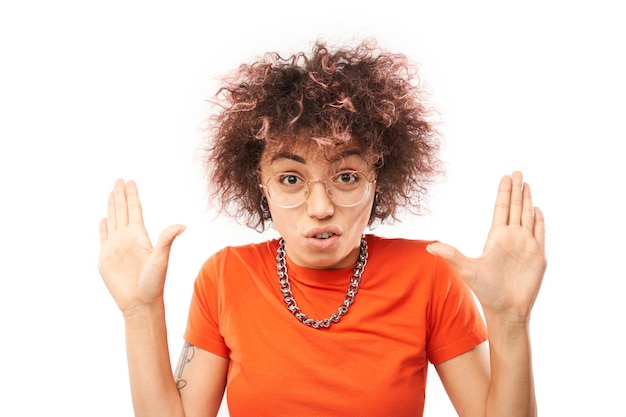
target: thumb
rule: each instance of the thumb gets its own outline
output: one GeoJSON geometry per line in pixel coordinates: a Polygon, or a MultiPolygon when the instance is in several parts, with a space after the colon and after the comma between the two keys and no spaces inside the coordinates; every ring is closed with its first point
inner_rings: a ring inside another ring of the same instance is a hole
{"type": "Polygon", "coordinates": [[[154,247],[153,252],[154,256],[158,259],[168,259],[171,248],[173,242],[176,237],[183,233],[186,228],[184,225],[177,224],[168,227],[162,231],[154,247]]]}
{"type": "Polygon", "coordinates": [[[464,255],[454,247],[448,244],[443,243],[439,242],[434,242],[426,246],[426,250],[433,255],[438,256],[444,259],[450,263],[455,269],[461,273],[469,266],[469,258],[464,255]]]}
{"type": "Polygon", "coordinates": [[[163,230],[160,235],[145,266],[139,281],[139,286],[146,299],[150,302],[163,295],[164,282],[169,263],[170,249],[175,238],[185,230],[185,226],[181,225],[172,225],[163,230]]]}

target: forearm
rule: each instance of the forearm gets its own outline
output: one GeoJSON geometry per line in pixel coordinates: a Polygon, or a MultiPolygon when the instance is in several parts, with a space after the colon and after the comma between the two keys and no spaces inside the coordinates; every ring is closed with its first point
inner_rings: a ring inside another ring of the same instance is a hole
{"type": "Polygon", "coordinates": [[[134,410],[137,417],[144,416],[156,417],[160,416],[175,417],[184,416],[181,400],[173,378],[169,353],[164,309],[162,305],[151,309],[142,309],[125,315],[126,344],[131,391],[134,410]]]}
{"type": "Polygon", "coordinates": [[[491,417],[501,416],[516,417],[535,417],[537,414],[532,365],[532,357],[528,321],[517,322],[501,318],[492,318],[486,316],[489,332],[489,337],[491,372],[491,380],[486,407],[486,416],[491,417]]]}

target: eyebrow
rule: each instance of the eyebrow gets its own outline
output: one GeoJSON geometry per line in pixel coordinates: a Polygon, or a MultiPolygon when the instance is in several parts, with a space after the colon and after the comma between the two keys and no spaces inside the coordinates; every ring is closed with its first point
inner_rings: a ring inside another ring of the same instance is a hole
{"type": "MultiPolygon", "coordinates": [[[[280,152],[272,157],[271,162],[273,162],[279,159],[290,159],[300,163],[306,164],[306,159],[298,155],[287,152],[280,152]]],[[[348,149],[340,154],[339,156],[334,157],[329,161],[333,163],[338,161],[342,158],[348,157],[354,155],[361,155],[361,151],[357,149],[348,149]]]]}
{"type": "Polygon", "coordinates": [[[286,152],[280,152],[272,157],[271,162],[273,162],[279,159],[290,159],[301,163],[306,164],[306,159],[298,155],[286,152]]]}

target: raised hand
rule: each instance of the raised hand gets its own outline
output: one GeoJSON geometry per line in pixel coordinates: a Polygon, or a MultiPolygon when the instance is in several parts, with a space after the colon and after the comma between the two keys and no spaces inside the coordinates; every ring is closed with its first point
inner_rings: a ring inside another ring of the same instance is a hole
{"type": "Polygon", "coordinates": [[[476,258],[468,258],[452,246],[442,243],[434,243],[428,246],[429,252],[442,257],[455,267],[477,297],[486,315],[504,315],[514,319],[527,320],[541,285],[547,264],[545,253],[545,226],[543,214],[539,208],[533,206],[530,187],[524,183],[521,172],[515,172],[510,176],[504,176],[499,185],[491,228],[482,255],[476,258]]]}
{"type": "Polygon", "coordinates": [[[162,302],[163,292],[171,245],[174,239],[184,231],[184,225],[174,225],[167,228],[160,235],[155,246],[153,247],[144,225],[141,205],[136,184],[132,180],[126,183],[122,180],[117,180],[108,200],[107,217],[100,221],[100,249],[98,269],[106,285],[123,314],[132,312],[136,308],[162,302]]]}

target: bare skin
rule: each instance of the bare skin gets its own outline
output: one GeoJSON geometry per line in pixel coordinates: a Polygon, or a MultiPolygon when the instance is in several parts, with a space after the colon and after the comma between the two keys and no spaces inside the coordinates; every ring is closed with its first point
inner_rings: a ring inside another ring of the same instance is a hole
{"type": "Polygon", "coordinates": [[[486,314],[505,314],[513,320],[524,322],[528,319],[541,285],[547,263],[545,255],[545,227],[543,215],[539,208],[533,207],[530,186],[524,183],[520,172],[514,172],[512,177],[506,176],[500,181],[491,228],[482,255],[474,259],[466,257],[449,245],[434,244],[429,247],[429,251],[445,258],[454,265],[477,296],[486,314]]]}

